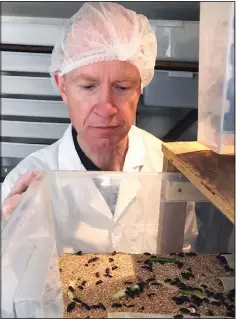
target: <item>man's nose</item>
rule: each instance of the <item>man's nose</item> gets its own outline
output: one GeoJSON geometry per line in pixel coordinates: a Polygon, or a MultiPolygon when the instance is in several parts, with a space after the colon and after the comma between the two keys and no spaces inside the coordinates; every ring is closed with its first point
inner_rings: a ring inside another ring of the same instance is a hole
{"type": "Polygon", "coordinates": [[[104,88],[100,93],[100,97],[95,109],[95,113],[100,116],[103,117],[110,117],[117,113],[117,108],[112,94],[112,90],[109,88],[104,88]]]}

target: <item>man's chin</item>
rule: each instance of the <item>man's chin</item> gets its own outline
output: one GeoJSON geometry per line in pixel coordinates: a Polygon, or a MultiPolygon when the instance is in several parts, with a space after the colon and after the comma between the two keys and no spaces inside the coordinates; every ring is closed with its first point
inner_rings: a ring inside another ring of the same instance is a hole
{"type": "Polygon", "coordinates": [[[119,144],[120,140],[109,137],[104,137],[100,138],[95,140],[95,138],[90,144],[93,150],[102,151],[108,151],[112,149],[113,149],[119,144]]]}

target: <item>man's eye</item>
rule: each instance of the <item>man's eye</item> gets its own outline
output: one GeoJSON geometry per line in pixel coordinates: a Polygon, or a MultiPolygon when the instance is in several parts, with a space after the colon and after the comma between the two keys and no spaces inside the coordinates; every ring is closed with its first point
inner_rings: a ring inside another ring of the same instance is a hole
{"type": "Polygon", "coordinates": [[[95,85],[85,85],[87,86],[82,86],[83,89],[87,90],[91,90],[97,86],[95,85]]]}
{"type": "Polygon", "coordinates": [[[118,89],[122,91],[125,91],[129,89],[129,87],[123,86],[117,86],[118,89]]]}

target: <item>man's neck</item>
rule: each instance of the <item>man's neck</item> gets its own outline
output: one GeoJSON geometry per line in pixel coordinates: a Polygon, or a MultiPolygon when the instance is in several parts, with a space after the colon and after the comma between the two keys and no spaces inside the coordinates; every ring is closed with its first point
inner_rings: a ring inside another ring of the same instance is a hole
{"type": "Polygon", "coordinates": [[[77,136],[77,140],[81,148],[87,157],[98,167],[102,170],[105,171],[121,171],[123,170],[126,154],[128,150],[128,137],[127,137],[118,144],[115,148],[103,150],[103,151],[100,150],[98,151],[91,148],[85,143],[77,136]]]}

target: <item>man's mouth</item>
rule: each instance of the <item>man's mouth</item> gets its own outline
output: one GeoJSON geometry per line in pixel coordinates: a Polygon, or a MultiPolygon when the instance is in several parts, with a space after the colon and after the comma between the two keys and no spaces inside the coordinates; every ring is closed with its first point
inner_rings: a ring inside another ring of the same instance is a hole
{"type": "Polygon", "coordinates": [[[118,128],[118,124],[117,126],[96,126],[93,128],[100,129],[105,129],[103,130],[108,129],[113,129],[118,128]]]}

